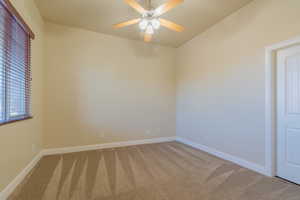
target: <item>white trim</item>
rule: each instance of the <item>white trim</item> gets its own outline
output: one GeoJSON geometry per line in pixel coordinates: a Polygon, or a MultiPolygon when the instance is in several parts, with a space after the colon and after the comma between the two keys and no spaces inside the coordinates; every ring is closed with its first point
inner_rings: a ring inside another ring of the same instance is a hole
{"type": "Polygon", "coordinates": [[[300,36],[298,37],[296,37],[290,40],[286,40],[273,45],[269,46],[266,47],[266,50],[270,51],[274,51],[274,50],[276,51],[280,49],[295,45],[299,43],[300,43],[300,36]]]}
{"type": "Polygon", "coordinates": [[[41,152],[37,154],[33,159],[10,183],[6,186],[4,190],[1,191],[0,195],[0,199],[3,200],[7,199],[12,193],[16,188],[24,179],[28,174],[34,167],[39,161],[43,156],[41,152]]]}
{"type": "Polygon", "coordinates": [[[265,166],[267,173],[266,175],[271,176],[276,176],[276,96],[275,98],[276,90],[276,52],[281,49],[289,47],[295,45],[300,44],[300,36],[291,40],[284,41],[271,46],[265,48],[265,66],[266,64],[265,71],[265,124],[266,122],[265,129],[265,158],[266,162],[265,166]]]}
{"type": "Polygon", "coordinates": [[[42,151],[43,155],[48,155],[61,154],[68,153],[85,151],[101,149],[112,148],[137,145],[145,144],[158,143],[174,141],[176,140],[176,139],[175,135],[174,137],[165,137],[149,139],[141,140],[130,141],[111,143],[98,144],[92,145],[80,146],[61,148],[45,149],[42,151]]]}
{"type": "Polygon", "coordinates": [[[222,152],[212,148],[206,146],[201,144],[196,143],[186,139],[179,137],[177,137],[177,141],[195,148],[206,152],[215,156],[221,158],[225,160],[230,161],[236,164],[246,168],[257,172],[264,175],[268,175],[267,174],[266,168],[262,165],[259,165],[252,162],[247,161],[238,157],[222,152]]]}
{"type": "Polygon", "coordinates": [[[174,137],[165,137],[149,139],[121,142],[112,143],[100,144],[82,146],[68,147],[64,148],[46,149],[42,150],[39,154],[37,154],[34,158],[17,176],[1,193],[0,191],[0,200],[6,200],[27,175],[34,167],[43,156],[67,153],[86,151],[93,150],[109,148],[113,148],[120,147],[138,145],[145,144],[158,143],[174,141],[176,140],[176,139],[175,135],[174,137]]]}

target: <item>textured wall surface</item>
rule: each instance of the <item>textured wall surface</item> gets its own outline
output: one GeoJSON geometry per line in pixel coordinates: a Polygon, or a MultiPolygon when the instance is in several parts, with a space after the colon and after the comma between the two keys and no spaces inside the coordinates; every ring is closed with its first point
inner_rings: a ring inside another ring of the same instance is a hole
{"type": "Polygon", "coordinates": [[[184,45],[178,49],[177,90],[177,134],[182,137],[232,155],[261,165],[265,164],[265,120],[264,116],[265,104],[265,47],[281,41],[291,39],[300,35],[299,16],[300,0],[256,0],[249,4],[184,45]]]}
{"type": "Polygon", "coordinates": [[[95,144],[151,138],[175,136],[175,57],[175,49],[156,45],[151,45],[141,42],[124,39],[79,29],[47,23],[46,27],[46,60],[47,64],[46,81],[46,112],[45,147],[60,147],[95,144]]]}

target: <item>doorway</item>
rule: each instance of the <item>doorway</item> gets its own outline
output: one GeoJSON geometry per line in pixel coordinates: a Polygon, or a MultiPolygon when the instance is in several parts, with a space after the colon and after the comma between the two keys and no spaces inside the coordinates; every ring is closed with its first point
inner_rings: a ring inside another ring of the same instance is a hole
{"type": "Polygon", "coordinates": [[[293,182],[300,184],[300,102],[300,38],[296,38],[296,39],[280,43],[267,48],[266,49],[266,174],[270,176],[278,176],[293,182]]]}

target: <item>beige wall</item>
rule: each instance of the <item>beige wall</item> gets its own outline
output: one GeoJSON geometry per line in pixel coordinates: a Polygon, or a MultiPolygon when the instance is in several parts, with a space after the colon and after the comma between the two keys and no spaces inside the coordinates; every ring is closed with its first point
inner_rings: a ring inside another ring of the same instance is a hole
{"type": "Polygon", "coordinates": [[[46,50],[47,60],[46,83],[46,122],[44,142],[46,148],[84,145],[162,137],[175,136],[175,78],[174,61],[175,49],[153,45],[149,45],[142,42],[129,40],[69,27],[46,23],[46,50]]]}
{"type": "Polygon", "coordinates": [[[32,111],[34,119],[24,121],[6,125],[0,127],[0,191],[3,190],[6,185],[13,180],[18,173],[27,165],[40,150],[42,146],[43,102],[43,70],[44,66],[43,59],[43,22],[36,7],[32,0],[10,0],[12,2],[36,34],[36,38],[32,44],[32,71],[33,75],[32,90],[32,111]]]}
{"type": "Polygon", "coordinates": [[[265,145],[264,124],[265,71],[264,58],[264,47],[300,35],[300,0],[256,0],[190,41],[178,49],[177,90],[177,134],[182,137],[218,150],[264,166],[265,145]]]}

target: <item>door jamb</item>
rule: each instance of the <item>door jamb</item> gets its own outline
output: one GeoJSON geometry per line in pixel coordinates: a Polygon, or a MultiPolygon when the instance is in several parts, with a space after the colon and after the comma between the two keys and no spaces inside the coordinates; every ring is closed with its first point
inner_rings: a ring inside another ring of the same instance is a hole
{"type": "Polygon", "coordinates": [[[266,175],[274,177],[276,174],[276,120],[276,63],[276,52],[281,49],[300,44],[300,36],[291,40],[284,41],[271,46],[265,47],[265,64],[266,62],[265,71],[265,120],[266,124],[265,129],[265,169],[266,175]]]}

